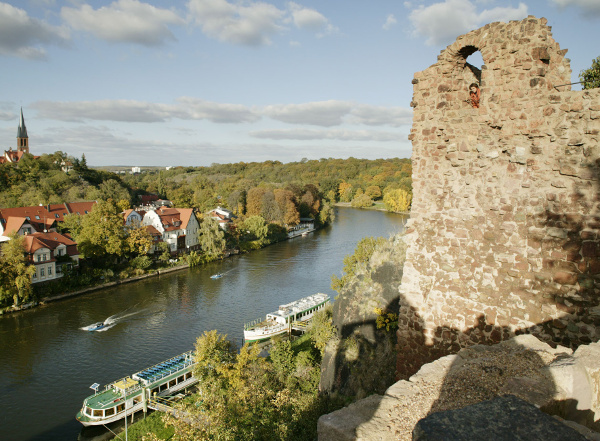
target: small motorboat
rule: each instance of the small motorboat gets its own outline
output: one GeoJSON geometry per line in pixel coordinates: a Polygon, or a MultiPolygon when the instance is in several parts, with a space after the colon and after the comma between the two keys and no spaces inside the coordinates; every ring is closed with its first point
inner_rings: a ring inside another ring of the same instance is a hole
{"type": "Polygon", "coordinates": [[[96,331],[101,329],[105,327],[107,325],[103,322],[98,322],[89,326],[88,326],[87,330],[90,331],[96,331]]]}
{"type": "Polygon", "coordinates": [[[222,273],[219,273],[215,274],[209,277],[212,279],[218,279],[224,276],[223,275],[222,273]]]}

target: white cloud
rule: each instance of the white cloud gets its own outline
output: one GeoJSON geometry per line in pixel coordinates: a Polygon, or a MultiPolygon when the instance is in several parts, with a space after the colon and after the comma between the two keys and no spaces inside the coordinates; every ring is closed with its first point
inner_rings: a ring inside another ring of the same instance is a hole
{"type": "Polygon", "coordinates": [[[77,8],[65,7],[61,8],[61,17],[74,29],[89,32],[101,39],[112,42],[125,42],[139,44],[146,46],[155,46],[164,44],[166,40],[176,40],[168,25],[184,25],[184,20],[171,10],[157,8],[149,4],[134,0],[117,0],[109,5],[94,9],[89,5],[85,4],[77,8]]]}
{"type": "Polygon", "coordinates": [[[183,119],[192,119],[199,120],[204,119],[209,120],[215,123],[243,123],[254,122],[260,119],[260,116],[246,106],[237,104],[219,103],[211,102],[189,97],[182,97],[177,100],[180,105],[181,112],[177,111],[177,117],[183,119]]]}
{"type": "Polygon", "coordinates": [[[27,12],[6,3],[0,3],[0,55],[14,56],[29,59],[44,59],[46,56],[46,50],[40,46],[52,44],[64,45],[69,41],[69,36],[68,32],[65,28],[52,26],[40,20],[28,16],[27,12]]]}
{"type": "Polygon", "coordinates": [[[261,2],[233,4],[223,0],[189,0],[188,8],[195,22],[201,26],[203,32],[210,37],[229,43],[253,46],[271,44],[270,36],[283,29],[279,22],[284,16],[285,12],[270,4],[261,2]]]}
{"type": "Polygon", "coordinates": [[[352,103],[342,101],[330,100],[324,101],[299,104],[277,105],[271,105],[264,108],[263,114],[273,119],[293,124],[306,124],[330,127],[330,126],[341,125],[343,117],[349,113],[352,107],[352,103]]]}
{"type": "Polygon", "coordinates": [[[389,14],[387,17],[385,22],[382,27],[383,27],[384,30],[389,30],[394,26],[397,24],[397,20],[394,15],[395,14],[389,14]]]}
{"type": "Polygon", "coordinates": [[[317,36],[322,36],[329,33],[337,32],[339,30],[330,23],[328,19],[316,10],[304,7],[294,2],[290,2],[289,5],[293,23],[297,28],[309,30],[317,32],[317,36]]]}
{"type": "Polygon", "coordinates": [[[234,104],[215,103],[192,98],[184,97],[177,100],[178,104],[173,105],[127,100],[108,100],[73,102],[62,102],[40,101],[30,106],[38,111],[38,117],[62,121],[79,122],[87,120],[148,123],[163,122],[176,118],[183,120],[208,120],[215,123],[237,123],[252,122],[258,120],[259,116],[245,106],[234,104]]]}
{"type": "Polygon", "coordinates": [[[403,125],[412,125],[412,111],[410,108],[390,107],[381,107],[362,104],[357,104],[352,110],[348,122],[357,124],[361,124],[373,126],[381,126],[385,125],[395,127],[399,127],[403,125]]]}
{"type": "Polygon", "coordinates": [[[407,135],[391,132],[385,132],[361,130],[342,130],[312,129],[273,129],[269,130],[252,131],[248,134],[253,137],[265,139],[282,140],[330,140],[353,141],[373,141],[382,142],[403,140],[407,135]]]}
{"type": "Polygon", "coordinates": [[[552,2],[560,7],[564,7],[575,6],[581,8],[583,16],[587,16],[589,15],[594,16],[600,16],[600,1],[596,0],[551,0],[552,2]]]}
{"type": "Polygon", "coordinates": [[[528,14],[528,6],[521,2],[517,8],[503,7],[488,9],[478,12],[474,3],[470,0],[446,0],[426,7],[421,6],[411,11],[409,18],[413,26],[413,34],[419,36],[426,37],[426,44],[433,45],[447,44],[460,35],[477,28],[490,21],[506,21],[525,18],[528,14]]]}

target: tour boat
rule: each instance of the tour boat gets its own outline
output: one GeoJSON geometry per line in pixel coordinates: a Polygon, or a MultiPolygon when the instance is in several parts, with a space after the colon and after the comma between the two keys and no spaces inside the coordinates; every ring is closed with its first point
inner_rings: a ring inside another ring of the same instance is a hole
{"type": "Polygon", "coordinates": [[[265,319],[259,319],[245,325],[244,330],[244,338],[245,342],[258,342],[270,339],[272,336],[283,334],[289,331],[294,322],[305,322],[312,318],[314,313],[324,308],[328,305],[330,300],[328,294],[318,293],[284,305],[280,305],[277,311],[267,314],[265,319]]]}
{"type": "Polygon", "coordinates": [[[88,397],[84,400],[82,408],[75,418],[85,426],[103,425],[119,420],[140,410],[147,411],[150,402],[153,398],[168,395],[195,384],[197,380],[193,375],[194,359],[193,352],[189,351],[114,382],[107,385],[103,391],[98,392],[99,384],[95,383],[91,387],[96,393],[88,397]]]}

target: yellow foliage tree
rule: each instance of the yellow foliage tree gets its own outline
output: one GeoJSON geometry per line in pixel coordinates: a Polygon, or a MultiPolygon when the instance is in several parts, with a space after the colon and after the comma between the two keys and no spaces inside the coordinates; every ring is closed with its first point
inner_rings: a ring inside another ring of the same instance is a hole
{"type": "Polygon", "coordinates": [[[350,202],[352,198],[352,185],[346,182],[341,182],[339,185],[338,189],[339,199],[341,202],[350,202]]]}
{"type": "Polygon", "coordinates": [[[384,196],[383,201],[385,205],[387,210],[391,212],[403,212],[409,210],[412,202],[412,194],[403,189],[394,189],[387,192],[384,196]]]}

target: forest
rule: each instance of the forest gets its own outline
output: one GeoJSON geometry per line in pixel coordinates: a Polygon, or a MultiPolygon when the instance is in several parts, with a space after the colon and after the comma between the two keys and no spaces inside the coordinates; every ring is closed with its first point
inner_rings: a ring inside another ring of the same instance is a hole
{"type": "Polygon", "coordinates": [[[270,200],[279,198],[281,202],[294,196],[299,207],[306,194],[304,210],[299,213],[301,217],[309,215],[310,196],[306,195],[308,189],[314,199],[317,194],[331,203],[356,201],[355,206],[367,206],[378,200],[389,201],[386,205],[390,211],[405,211],[409,207],[396,205],[390,195],[410,197],[412,190],[412,169],[410,159],[389,159],[367,160],[354,158],[306,160],[284,164],[278,161],[271,161],[246,163],[216,164],[206,167],[176,167],[169,170],[154,168],[135,174],[119,174],[88,166],[84,157],[75,158],[59,151],[52,154],[44,154],[38,160],[27,154],[17,165],[10,163],[0,165],[0,208],[92,200],[103,200],[126,201],[132,206],[137,205],[142,194],[156,194],[161,198],[171,200],[176,208],[193,208],[202,213],[219,206],[233,210],[236,214],[258,214],[256,199],[252,199],[251,190],[256,188],[254,196],[266,201],[263,216],[268,219],[274,215],[270,200]],[[276,195],[274,190],[284,190],[288,193],[276,195]]]}

